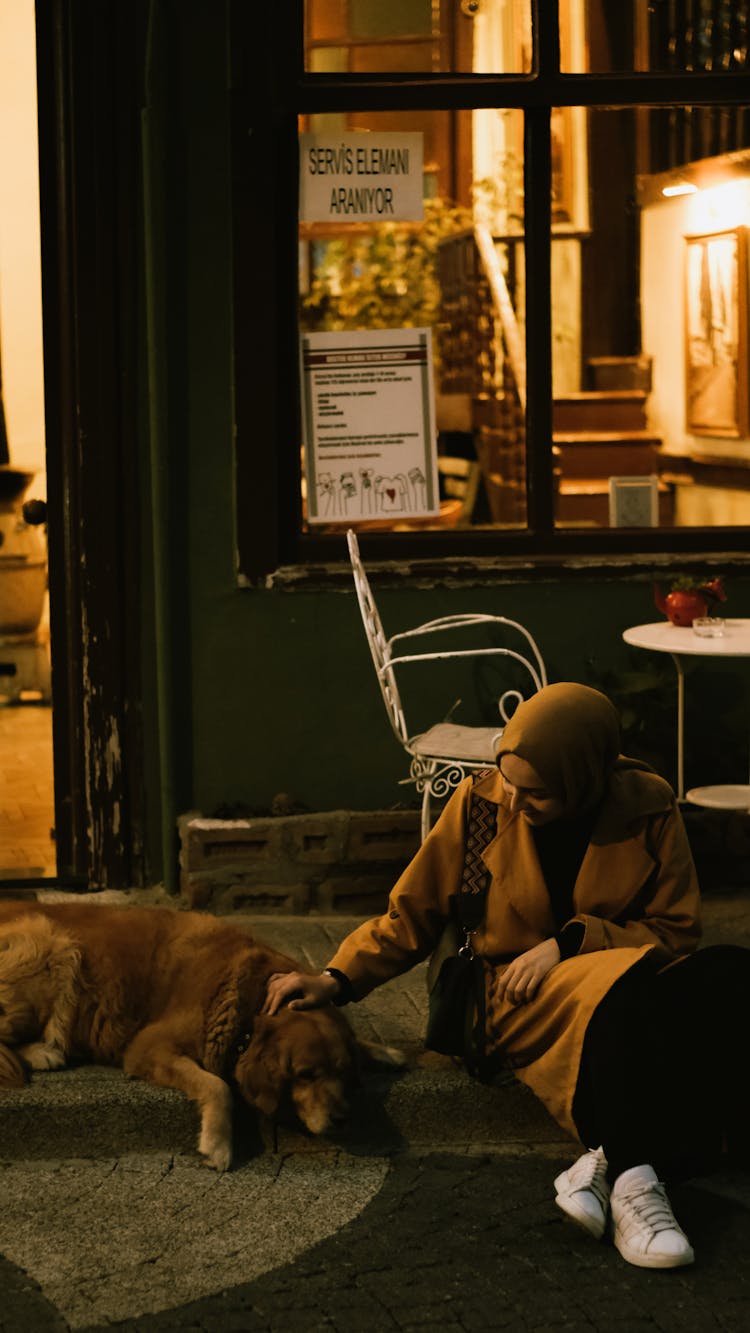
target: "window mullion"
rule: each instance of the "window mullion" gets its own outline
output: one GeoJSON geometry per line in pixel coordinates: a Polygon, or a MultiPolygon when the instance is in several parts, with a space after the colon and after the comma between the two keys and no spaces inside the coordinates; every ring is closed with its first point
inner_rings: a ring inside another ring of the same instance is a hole
{"type": "Polygon", "coordinates": [[[549,3],[549,0],[535,0],[532,17],[535,58],[535,69],[541,78],[550,77],[555,78],[559,72],[560,62],[559,12],[557,3],[549,3]],[[543,10],[543,22],[539,21],[543,10]]]}
{"type": "Polygon", "coordinates": [[[554,527],[554,490],[552,466],[552,364],[550,292],[551,270],[550,246],[551,212],[550,178],[551,163],[550,113],[548,108],[534,108],[527,111],[525,117],[525,253],[526,287],[527,455],[528,526],[540,535],[551,533],[554,527]]]}

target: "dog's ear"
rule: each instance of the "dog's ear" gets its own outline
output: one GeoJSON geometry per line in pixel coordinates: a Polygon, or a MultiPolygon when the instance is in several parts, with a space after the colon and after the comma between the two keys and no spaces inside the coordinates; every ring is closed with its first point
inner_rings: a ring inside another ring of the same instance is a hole
{"type": "Polygon", "coordinates": [[[0,1086],[7,1088],[26,1086],[27,1078],[27,1072],[15,1051],[4,1044],[0,1042],[0,1086]]]}
{"type": "Polygon", "coordinates": [[[234,1073],[236,1083],[244,1099],[267,1117],[275,1115],[279,1107],[284,1085],[284,1074],[280,1060],[279,1043],[276,1035],[278,1026],[271,1017],[261,1015],[254,1019],[252,1037],[247,1047],[238,1060],[234,1073]]]}
{"type": "Polygon", "coordinates": [[[23,977],[36,968],[39,951],[38,942],[32,931],[19,929],[14,922],[0,937],[0,977],[11,982],[23,977]]]}
{"type": "Polygon", "coordinates": [[[78,953],[70,937],[43,916],[35,917],[26,916],[17,919],[5,926],[0,937],[0,975],[9,982],[20,978],[24,979],[37,973],[60,959],[71,960],[71,966],[77,966],[78,953]]]}

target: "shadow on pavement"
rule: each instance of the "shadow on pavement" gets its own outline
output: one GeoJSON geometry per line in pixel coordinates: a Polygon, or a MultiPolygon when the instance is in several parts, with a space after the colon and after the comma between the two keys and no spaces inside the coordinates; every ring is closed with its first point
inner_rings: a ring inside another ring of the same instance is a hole
{"type": "MultiPolygon", "coordinates": [[[[636,1269],[624,1263],[609,1242],[597,1242],[570,1224],[555,1206],[552,1180],[566,1161],[548,1154],[520,1157],[432,1155],[395,1157],[381,1191],[351,1223],[295,1260],[247,1284],[174,1310],[106,1327],[149,1333],[242,1329],[248,1333],[362,1329],[372,1333],[396,1329],[511,1329],[519,1333],[537,1333],[543,1329],[691,1330],[742,1329],[750,1326],[750,1273],[746,1259],[750,1246],[750,1188],[730,1183],[717,1193],[707,1181],[694,1182],[671,1191],[676,1212],[694,1243],[699,1257],[694,1266],[670,1271],[636,1269]]],[[[325,1170],[321,1168],[320,1207],[325,1207],[325,1170]]]]}

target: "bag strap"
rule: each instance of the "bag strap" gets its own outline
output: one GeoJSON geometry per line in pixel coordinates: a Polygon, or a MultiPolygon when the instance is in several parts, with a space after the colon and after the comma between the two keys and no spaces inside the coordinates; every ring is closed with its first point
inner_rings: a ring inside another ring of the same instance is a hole
{"type": "MultiPolygon", "coordinates": [[[[468,960],[474,972],[474,1004],[466,1008],[464,1031],[464,1062],[469,1073],[482,1081],[490,1082],[496,1071],[496,1061],[487,1058],[485,1049],[486,1003],[484,966],[481,958],[474,953],[471,936],[484,920],[491,875],[482,859],[482,854],[497,833],[498,805],[480,796],[472,789],[468,813],[465,843],[465,859],[457,901],[458,919],[464,935],[464,943],[458,953],[468,960]]],[[[493,770],[485,769],[474,773],[473,786],[493,770]]]]}
{"type": "MultiPolygon", "coordinates": [[[[496,834],[498,809],[497,804],[482,797],[472,790],[470,800],[465,839],[465,859],[456,904],[458,922],[465,936],[463,948],[472,957],[470,937],[482,922],[485,915],[487,893],[490,885],[491,875],[482,859],[482,854],[496,834]]],[[[483,769],[474,774],[474,785],[493,770],[483,769]]]]}

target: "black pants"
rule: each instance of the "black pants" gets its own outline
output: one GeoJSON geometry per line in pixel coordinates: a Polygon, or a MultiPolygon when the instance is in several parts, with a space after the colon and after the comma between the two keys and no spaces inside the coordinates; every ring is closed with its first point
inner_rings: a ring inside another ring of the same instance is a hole
{"type": "Polygon", "coordinates": [[[628,1167],[650,1162],[663,1179],[679,1179],[715,1166],[725,1151],[747,1166],[750,1157],[750,950],[734,946],[708,947],[659,973],[648,955],[617,982],[593,1014],[587,1031],[573,1107],[574,1122],[583,1141],[588,1147],[603,1146],[609,1165],[610,1181],[628,1167]]]}

